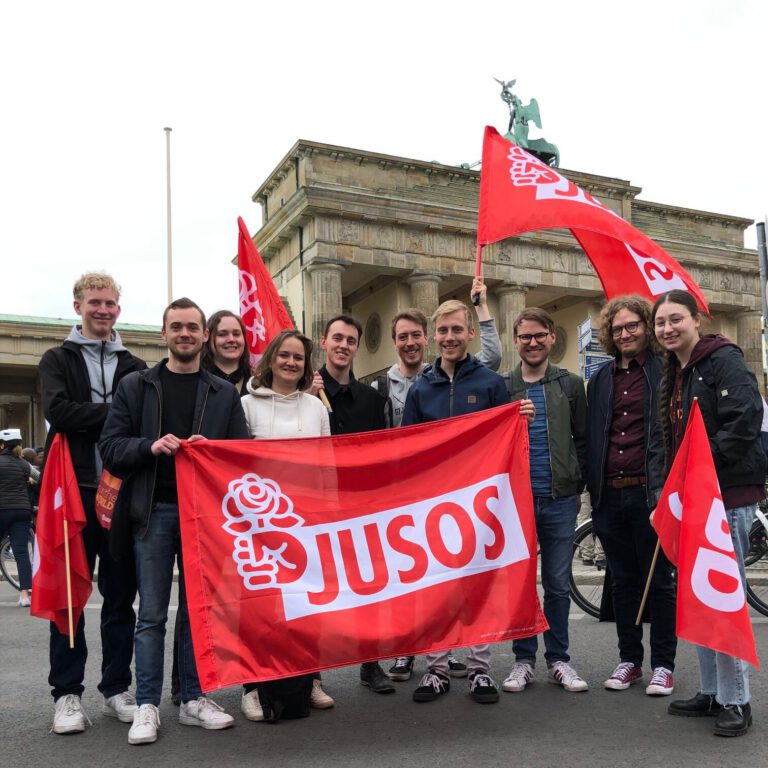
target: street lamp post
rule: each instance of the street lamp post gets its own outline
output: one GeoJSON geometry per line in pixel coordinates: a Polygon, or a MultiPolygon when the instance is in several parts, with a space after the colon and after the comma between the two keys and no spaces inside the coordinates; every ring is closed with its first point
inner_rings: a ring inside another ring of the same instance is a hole
{"type": "Polygon", "coordinates": [[[167,292],[168,304],[172,303],[173,297],[172,274],[172,233],[171,210],[171,172],[170,149],[170,135],[173,128],[165,127],[164,129],[166,136],[166,177],[167,197],[166,201],[167,205],[167,292]]]}

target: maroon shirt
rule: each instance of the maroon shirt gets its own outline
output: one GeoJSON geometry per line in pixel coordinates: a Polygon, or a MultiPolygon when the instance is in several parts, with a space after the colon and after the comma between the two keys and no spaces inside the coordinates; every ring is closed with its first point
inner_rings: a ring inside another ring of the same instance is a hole
{"type": "Polygon", "coordinates": [[[615,362],[613,377],[613,411],[608,440],[605,470],[606,479],[645,476],[645,448],[644,400],[646,378],[642,367],[648,354],[644,351],[629,361],[628,368],[621,368],[615,362]]]}

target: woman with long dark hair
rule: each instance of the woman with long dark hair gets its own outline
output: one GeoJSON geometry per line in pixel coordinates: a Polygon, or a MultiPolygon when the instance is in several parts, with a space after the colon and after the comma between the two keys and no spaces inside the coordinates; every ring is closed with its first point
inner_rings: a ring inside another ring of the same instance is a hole
{"type": "Polygon", "coordinates": [[[207,326],[209,337],[203,348],[202,357],[202,366],[211,373],[233,384],[238,390],[241,396],[247,394],[247,384],[251,374],[251,369],[245,328],[241,317],[228,310],[220,310],[210,316],[207,326]]]}
{"type": "MultiPolygon", "coordinates": [[[[312,382],[314,374],[311,359],[313,345],[311,340],[296,330],[284,330],[274,338],[267,348],[247,386],[248,394],[242,398],[242,404],[252,439],[276,439],[327,436],[331,434],[328,413],[318,398],[305,391],[312,382]]],[[[263,713],[255,684],[245,684],[241,704],[242,713],[250,720],[263,720],[263,713]]],[[[313,681],[310,703],[313,708],[326,709],[334,706],[334,700],[322,689],[319,673],[313,681]]]]}
{"type": "Polygon", "coordinates": [[[19,607],[30,607],[29,591],[31,587],[32,572],[28,547],[31,523],[32,508],[29,490],[30,466],[21,456],[22,447],[21,431],[14,429],[0,430],[0,540],[9,531],[11,548],[17,563],[20,586],[20,596],[18,602],[19,607]]]}
{"type": "MultiPolygon", "coordinates": [[[[762,402],[755,376],[746,364],[741,349],[723,335],[701,333],[701,316],[695,300],[687,291],[673,290],[662,296],[655,303],[652,316],[656,338],[667,353],[660,391],[661,415],[668,471],[682,441],[693,400],[697,399],[709,439],[726,514],[743,583],[745,579],[744,559],[749,547],[749,530],[755,515],[757,502],[765,496],[766,459],[760,440],[762,402]]],[[[691,699],[672,702],[668,709],[670,714],[684,716],[715,716],[714,734],[724,736],[738,736],[746,733],[752,721],[747,663],[742,660],[707,648],[697,647],[700,676],[700,691],[691,699]]]]}

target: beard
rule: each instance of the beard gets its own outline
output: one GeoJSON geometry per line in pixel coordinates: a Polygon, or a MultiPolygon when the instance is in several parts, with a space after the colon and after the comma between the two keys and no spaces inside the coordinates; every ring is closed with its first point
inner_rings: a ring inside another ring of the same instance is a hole
{"type": "Polygon", "coordinates": [[[193,362],[200,354],[202,349],[202,345],[186,350],[181,350],[174,346],[169,346],[169,351],[174,358],[179,362],[184,364],[193,362]]]}

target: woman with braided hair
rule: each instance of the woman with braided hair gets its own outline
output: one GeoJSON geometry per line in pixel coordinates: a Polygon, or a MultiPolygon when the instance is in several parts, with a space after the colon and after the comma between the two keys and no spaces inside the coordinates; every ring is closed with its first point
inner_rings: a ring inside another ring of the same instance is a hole
{"type": "MultiPolygon", "coordinates": [[[[744,583],[744,559],[749,547],[748,535],[758,501],[764,497],[766,462],[760,439],[762,403],[755,376],[746,363],[739,347],[720,334],[700,334],[701,318],[695,299],[688,291],[672,290],[659,298],[654,305],[652,316],[656,338],[667,353],[659,397],[665,447],[666,469],[670,468],[684,435],[692,403],[697,398],[708,436],[741,576],[744,583]]],[[[714,734],[722,736],[738,736],[746,733],[752,722],[747,664],[740,659],[702,647],[697,647],[700,675],[700,691],[691,699],[672,702],[668,709],[669,714],[689,717],[716,716],[714,734]]]]}

